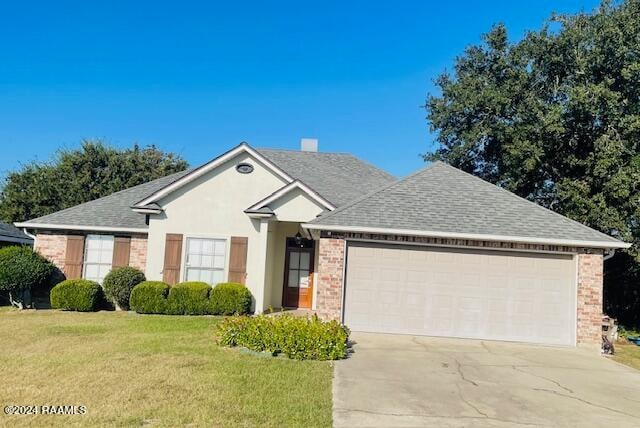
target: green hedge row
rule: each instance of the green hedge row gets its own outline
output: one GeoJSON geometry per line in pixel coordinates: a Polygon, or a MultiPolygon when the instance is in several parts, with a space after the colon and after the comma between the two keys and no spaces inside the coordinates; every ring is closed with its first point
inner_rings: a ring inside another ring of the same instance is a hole
{"type": "Polygon", "coordinates": [[[217,285],[212,289],[208,284],[201,282],[184,282],[172,287],[165,283],[154,281],[145,281],[133,288],[129,304],[130,308],[138,313],[149,314],[196,315],[219,315],[246,314],[250,312],[252,299],[250,291],[243,284],[229,283],[222,283],[217,285]]]}
{"type": "Polygon", "coordinates": [[[253,317],[239,316],[226,318],[217,326],[217,340],[220,345],[233,347],[238,346],[261,352],[268,352],[274,355],[283,354],[292,359],[303,360],[334,360],[346,358],[348,342],[349,330],[336,321],[323,322],[315,316],[309,318],[286,315],[272,316],[265,316],[261,315],[253,317]]]}
{"type": "Polygon", "coordinates": [[[61,282],[51,289],[50,295],[51,307],[58,309],[69,310],[86,312],[99,310],[98,309],[104,298],[101,286],[97,283],[93,281],[81,279],[69,279],[61,282]]]}

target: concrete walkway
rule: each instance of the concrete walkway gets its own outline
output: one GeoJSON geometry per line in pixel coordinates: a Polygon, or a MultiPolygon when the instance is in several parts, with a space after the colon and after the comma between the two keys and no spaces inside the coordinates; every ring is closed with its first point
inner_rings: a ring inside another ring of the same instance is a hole
{"type": "Polygon", "coordinates": [[[349,359],[336,362],[333,389],[333,417],[335,427],[397,427],[426,426],[449,427],[566,426],[592,427],[605,426],[625,427],[640,426],[640,372],[601,357],[596,351],[582,349],[538,346],[500,342],[391,335],[354,334],[354,353],[349,359]]]}

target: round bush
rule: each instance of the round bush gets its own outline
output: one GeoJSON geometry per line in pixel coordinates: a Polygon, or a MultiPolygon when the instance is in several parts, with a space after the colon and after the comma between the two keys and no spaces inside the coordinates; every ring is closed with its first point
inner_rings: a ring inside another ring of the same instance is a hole
{"type": "Polygon", "coordinates": [[[138,313],[145,314],[163,314],[167,312],[167,298],[170,288],[168,284],[158,281],[145,281],[134,287],[131,293],[129,307],[138,313]]]}
{"type": "Polygon", "coordinates": [[[220,283],[213,288],[210,293],[210,302],[211,314],[218,315],[248,314],[251,310],[252,296],[247,287],[242,284],[236,283],[220,283]]]}
{"type": "Polygon", "coordinates": [[[51,304],[52,308],[85,312],[92,311],[96,311],[102,299],[102,289],[99,284],[93,281],[82,279],[72,279],[63,281],[55,286],[51,291],[50,296],[51,304]]]}
{"type": "Polygon", "coordinates": [[[34,251],[28,246],[10,246],[0,249],[0,290],[11,294],[12,299],[16,299],[20,300],[24,291],[29,291],[38,286],[46,284],[55,271],[55,266],[38,253],[34,251]]]}
{"type": "Polygon", "coordinates": [[[144,273],[133,267],[119,267],[111,270],[104,279],[103,286],[106,296],[116,304],[123,310],[128,310],[131,292],[135,286],[145,281],[146,279],[144,273]]]}
{"type": "Polygon", "coordinates": [[[210,313],[209,302],[209,293],[212,287],[208,284],[203,282],[184,282],[178,284],[170,289],[167,301],[169,314],[180,315],[203,315],[210,313]]]}

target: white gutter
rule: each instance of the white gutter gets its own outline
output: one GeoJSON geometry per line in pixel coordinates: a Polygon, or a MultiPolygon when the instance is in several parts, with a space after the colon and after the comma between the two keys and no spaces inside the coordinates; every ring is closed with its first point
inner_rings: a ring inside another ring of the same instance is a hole
{"type": "Polygon", "coordinates": [[[27,228],[23,228],[23,233],[33,240],[33,247],[36,248],[36,235],[33,235],[29,233],[27,228]]]}
{"type": "Polygon", "coordinates": [[[401,229],[348,226],[340,226],[313,224],[306,223],[301,225],[304,229],[330,231],[381,234],[404,235],[427,237],[489,241],[512,242],[516,243],[533,244],[577,247],[610,249],[619,248],[628,248],[632,245],[624,242],[588,241],[526,237],[501,235],[479,234],[447,232],[401,229]]]}
{"type": "Polygon", "coordinates": [[[148,229],[144,228],[136,228],[97,226],[75,225],[61,225],[57,224],[35,223],[13,223],[17,227],[36,229],[70,230],[100,231],[103,232],[120,232],[135,233],[148,234],[148,229]]]}

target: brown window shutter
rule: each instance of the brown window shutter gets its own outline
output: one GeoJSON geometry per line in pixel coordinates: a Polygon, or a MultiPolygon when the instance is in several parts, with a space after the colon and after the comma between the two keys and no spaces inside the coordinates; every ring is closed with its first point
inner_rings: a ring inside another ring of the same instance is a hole
{"type": "Polygon", "coordinates": [[[163,281],[169,284],[174,285],[179,281],[181,264],[182,246],[183,234],[166,234],[164,263],[163,274],[163,281]]]}
{"type": "Polygon", "coordinates": [[[230,254],[229,268],[228,281],[243,284],[245,284],[246,274],[247,251],[248,241],[248,237],[231,237],[230,254]]]}
{"type": "Polygon", "coordinates": [[[64,268],[64,273],[67,279],[74,279],[81,278],[82,274],[84,250],[84,236],[74,235],[67,235],[67,241],[64,268]]]}
{"type": "Polygon", "coordinates": [[[130,245],[131,237],[114,237],[114,244],[112,264],[112,268],[118,267],[122,267],[129,266],[130,252],[130,245]]]}

